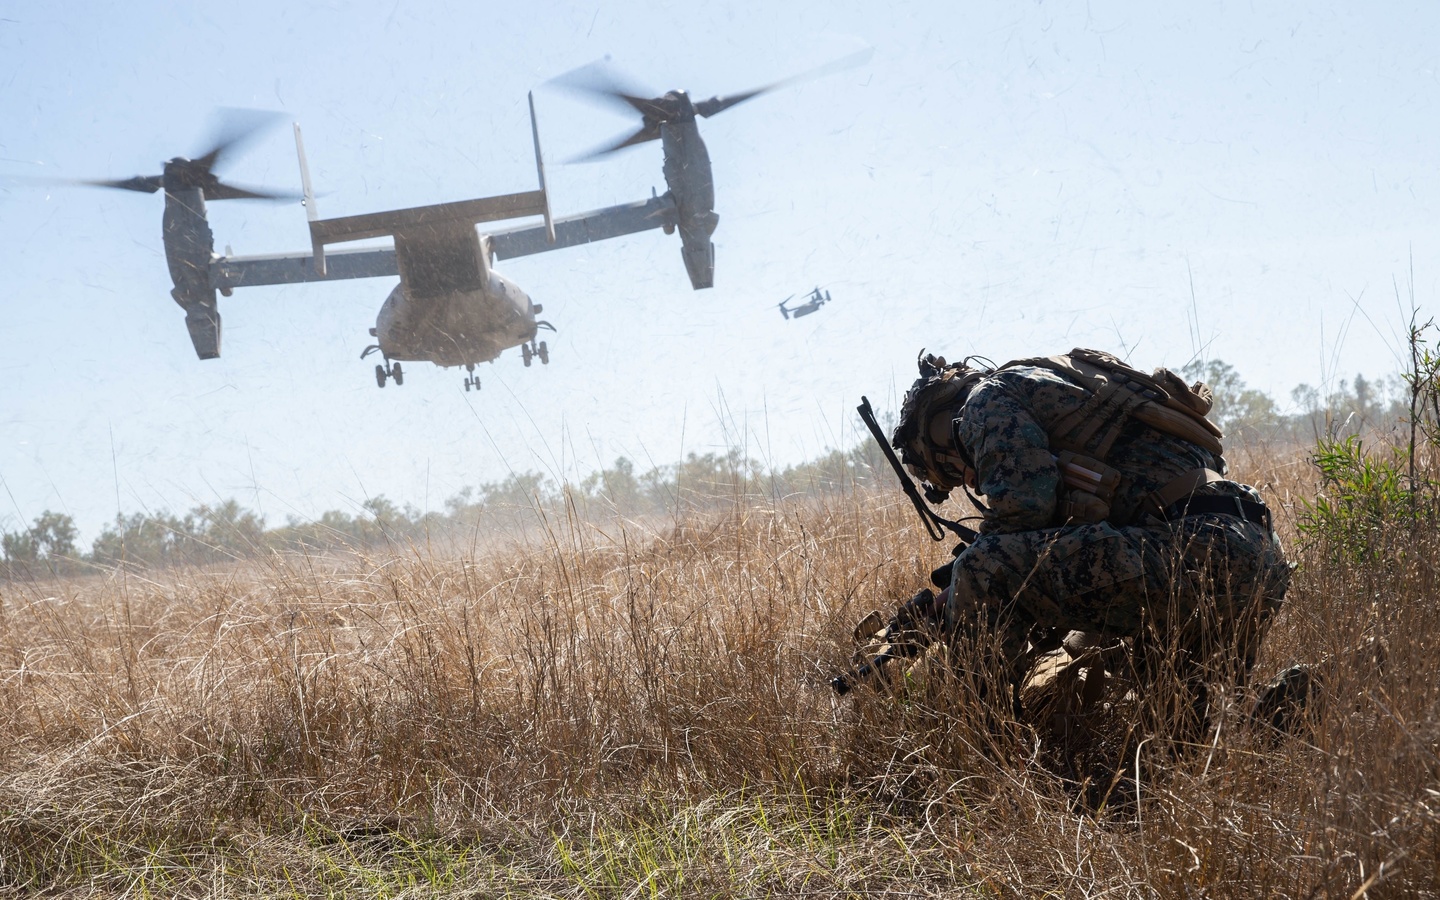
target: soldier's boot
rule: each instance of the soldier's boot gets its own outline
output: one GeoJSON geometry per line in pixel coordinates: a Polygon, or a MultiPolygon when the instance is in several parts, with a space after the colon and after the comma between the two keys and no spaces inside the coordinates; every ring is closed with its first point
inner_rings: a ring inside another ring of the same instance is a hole
{"type": "Polygon", "coordinates": [[[1273,728],[1279,735],[1295,735],[1323,714],[1331,684],[1336,678],[1338,666],[1366,674],[1366,680],[1384,671],[1389,650],[1380,638],[1370,637],[1337,659],[1327,660],[1318,665],[1296,664],[1286,669],[1262,689],[1249,715],[1253,722],[1273,728]]]}
{"type": "Polygon", "coordinates": [[[1250,713],[1250,718],[1257,723],[1269,726],[1282,734],[1294,734],[1305,717],[1307,710],[1319,700],[1320,683],[1309,666],[1301,664],[1287,668],[1261,690],[1258,698],[1250,713]]]}

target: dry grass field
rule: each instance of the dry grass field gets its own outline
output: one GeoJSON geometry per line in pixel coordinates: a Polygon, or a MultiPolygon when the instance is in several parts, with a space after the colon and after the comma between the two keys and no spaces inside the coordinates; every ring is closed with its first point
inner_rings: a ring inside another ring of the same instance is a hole
{"type": "MultiPolygon", "coordinates": [[[[1434,532],[1394,534],[1360,563],[1321,543],[1293,553],[1302,564],[1255,673],[1262,681],[1297,660],[1325,663],[1327,701],[1303,734],[1282,739],[1244,722],[1244,698],[1230,697],[1206,746],[1128,745],[1100,802],[1047,766],[1028,727],[967,710],[962,696],[893,697],[863,689],[836,699],[825,682],[848,661],[850,628],[862,613],[909,597],[947,550],[926,540],[903,496],[857,490],[821,500],[736,499],[727,506],[657,523],[548,514],[530,537],[466,552],[397,546],[382,554],[283,555],[228,569],[115,573],[58,581],[0,582],[0,894],[61,896],[654,897],[1092,896],[1335,897],[1440,895],[1440,689],[1434,666],[1440,625],[1434,532]],[[1346,651],[1368,636],[1388,645],[1385,668],[1345,664],[1346,651]]],[[[1298,502],[1315,495],[1314,469],[1299,459],[1238,459],[1239,476],[1268,487],[1293,550],[1298,502]]]]}

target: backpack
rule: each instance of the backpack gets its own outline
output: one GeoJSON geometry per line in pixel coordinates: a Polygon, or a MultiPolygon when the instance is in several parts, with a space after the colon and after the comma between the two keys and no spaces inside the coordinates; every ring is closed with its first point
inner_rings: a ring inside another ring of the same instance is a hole
{"type": "MultiPolygon", "coordinates": [[[[1122,475],[1105,461],[1128,419],[1132,417],[1162,432],[1194,444],[1218,456],[1223,456],[1222,431],[1205,417],[1213,406],[1213,393],[1202,381],[1189,386],[1178,374],[1164,367],[1147,374],[1102,351],[1078,348],[1065,355],[1016,360],[999,367],[996,371],[1023,366],[1050,370],[1081,386],[1089,394],[1084,403],[1056,421],[1047,433],[1061,476],[1060,516],[1067,521],[1096,522],[1110,519],[1112,498],[1122,475]]],[[[1209,469],[1189,470],[1148,496],[1144,505],[1150,513],[1160,512],[1202,485],[1223,479],[1219,473],[1209,469]]]]}
{"type": "Polygon", "coordinates": [[[1090,394],[1085,403],[1056,422],[1050,435],[1052,446],[1104,461],[1129,416],[1135,418],[1160,431],[1195,444],[1219,456],[1223,454],[1222,431],[1205,417],[1213,405],[1213,393],[1203,382],[1188,385],[1175,371],[1159,367],[1149,375],[1102,351],[1078,348],[1065,355],[1017,360],[1005,364],[996,371],[1023,366],[1049,369],[1082,386],[1090,394]]]}

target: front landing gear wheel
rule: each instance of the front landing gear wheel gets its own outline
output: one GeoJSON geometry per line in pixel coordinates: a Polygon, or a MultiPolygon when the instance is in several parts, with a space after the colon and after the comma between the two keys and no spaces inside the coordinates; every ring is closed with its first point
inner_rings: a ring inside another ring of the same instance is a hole
{"type": "Polygon", "coordinates": [[[547,344],[542,340],[538,345],[536,353],[543,365],[548,365],[549,358],[547,344]]]}
{"type": "Polygon", "coordinates": [[[375,376],[378,387],[384,388],[388,379],[393,379],[397,386],[403,385],[403,371],[401,365],[397,362],[384,365],[377,364],[375,368],[375,376]]]}
{"type": "Polygon", "coordinates": [[[530,344],[521,344],[523,363],[525,367],[530,367],[532,364],[532,360],[535,354],[532,350],[530,344]]]}

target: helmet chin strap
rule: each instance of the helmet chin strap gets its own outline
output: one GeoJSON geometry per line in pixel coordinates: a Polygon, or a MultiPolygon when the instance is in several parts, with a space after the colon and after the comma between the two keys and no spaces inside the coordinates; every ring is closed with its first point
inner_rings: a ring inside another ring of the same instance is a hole
{"type": "Polygon", "coordinates": [[[945,468],[936,474],[942,475],[951,489],[966,485],[968,480],[966,474],[970,469],[964,458],[959,455],[940,450],[931,451],[935,461],[945,468]]]}

